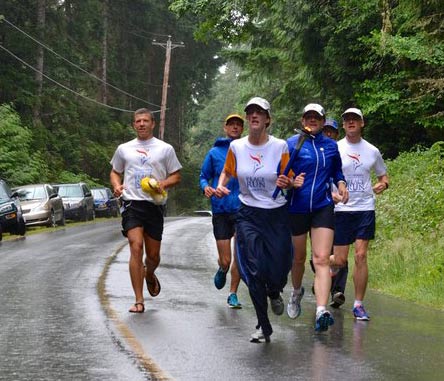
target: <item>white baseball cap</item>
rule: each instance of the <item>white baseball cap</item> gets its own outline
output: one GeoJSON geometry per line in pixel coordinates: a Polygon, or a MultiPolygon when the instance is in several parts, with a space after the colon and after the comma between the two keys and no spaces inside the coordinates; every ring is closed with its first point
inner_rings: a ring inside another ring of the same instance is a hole
{"type": "Polygon", "coordinates": [[[246,106],[245,107],[244,111],[247,111],[248,107],[252,105],[256,105],[267,111],[269,116],[271,116],[271,108],[269,103],[266,99],[259,97],[253,97],[248,101],[246,106]]]}
{"type": "Polygon", "coordinates": [[[305,106],[303,111],[303,115],[310,111],[314,111],[320,115],[320,116],[325,117],[325,111],[323,107],[319,104],[314,103],[310,103],[305,106]]]}
{"type": "Polygon", "coordinates": [[[361,110],[357,108],[349,108],[343,112],[341,116],[344,117],[344,115],[349,114],[354,114],[358,115],[363,121],[363,114],[361,110]]]}

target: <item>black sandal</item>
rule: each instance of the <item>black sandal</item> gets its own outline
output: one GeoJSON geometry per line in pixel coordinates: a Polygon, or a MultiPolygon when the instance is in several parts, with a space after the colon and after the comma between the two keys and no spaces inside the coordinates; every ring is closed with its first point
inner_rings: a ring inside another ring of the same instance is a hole
{"type": "Polygon", "coordinates": [[[144,313],[145,309],[144,303],[142,302],[135,302],[131,307],[135,307],[135,310],[131,310],[131,308],[129,310],[130,313],[144,313]],[[143,306],[142,307],[142,309],[139,309],[139,305],[143,306]]]}

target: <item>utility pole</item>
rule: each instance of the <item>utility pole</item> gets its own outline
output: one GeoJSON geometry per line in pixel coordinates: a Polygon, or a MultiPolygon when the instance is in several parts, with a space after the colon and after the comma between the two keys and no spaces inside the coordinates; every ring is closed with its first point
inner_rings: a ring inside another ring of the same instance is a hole
{"type": "Polygon", "coordinates": [[[164,139],[165,121],[166,108],[167,102],[167,95],[169,76],[170,65],[171,55],[171,50],[177,47],[184,47],[183,42],[176,44],[171,42],[171,36],[168,36],[168,39],[166,43],[160,43],[153,40],[152,44],[161,46],[161,47],[165,48],[166,52],[163,81],[162,94],[161,109],[160,118],[159,133],[159,137],[162,141],[164,139]]]}

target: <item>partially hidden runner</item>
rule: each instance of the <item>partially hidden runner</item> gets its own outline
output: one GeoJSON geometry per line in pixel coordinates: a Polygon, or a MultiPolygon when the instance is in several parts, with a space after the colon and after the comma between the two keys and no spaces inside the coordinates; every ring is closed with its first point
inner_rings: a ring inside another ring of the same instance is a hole
{"type": "Polygon", "coordinates": [[[234,113],[226,117],[223,125],[223,129],[226,137],[217,139],[214,144],[207,154],[203,162],[200,175],[200,187],[206,197],[211,199],[213,232],[215,238],[219,258],[218,263],[219,267],[214,277],[214,283],[216,288],[220,290],[225,286],[227,274],[231,267],[231,278],[229,296],[228,294],[227,303],[230,308],[238,309],[242,307],[238,299],[237,292],[240,281],[240,277],[236,260],[236,244],[233,248],[233,257],[232,254],[232,237],[235,241],[235,217],[240,205],[239,194],[239,184],[236,178],[230,179],[226,186],[230,191],[228,195],[222,199],[215,196],[216,190],[220,175],[223,169],[229,146],[232,141],[241,137],[243,131],[244,119],[241,115],[234,113]]]}

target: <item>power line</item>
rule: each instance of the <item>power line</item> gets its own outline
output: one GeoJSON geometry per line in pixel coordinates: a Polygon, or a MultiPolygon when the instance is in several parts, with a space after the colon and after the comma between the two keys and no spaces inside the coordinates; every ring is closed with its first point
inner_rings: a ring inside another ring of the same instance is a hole
{"type": "Polygon", "coordinates": [[[76,64],[72,62],[55,51],[46,45],[42,43],[9,21],[5,18],[2,19],[11,26],[26,36],[58,57],[67,62],[79,70],[85,73],[89,76],[114,89],[126,95],[145,103],[156,107],[160,107],[159,105],[152,103],[131,94],[113,85],[90,73],[76,64]]]}
{"type": "MultiPolygon", "coordinates": [[[[0,48],[8,53],[16,59],[34,71],[40,73],[44,77],[57,85],[70,92],[80,97],[102,106],[115,110],[132,113],[135,111],[129,110],[116,107],[105,104],[94,99],[88,97],[79,93],[72,89],[62,84],[48,76],[43,73],[31,65],[29,64],[6,48],[0,43],[0,48]]],[[[160,109],[155,111],[151,111],[154,113],[160,112],[160,109]]]]}

